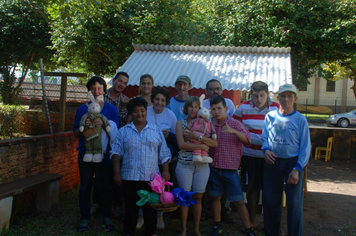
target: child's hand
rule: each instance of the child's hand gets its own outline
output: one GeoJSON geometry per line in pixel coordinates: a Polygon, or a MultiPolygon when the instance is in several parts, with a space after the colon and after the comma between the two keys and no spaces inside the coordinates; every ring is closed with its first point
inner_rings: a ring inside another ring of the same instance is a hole
{"type": "Polygon", "coordinates": [[[232,128],[226,123],[224,127],[223,125],[222,132],[224,132],[231,133],[231,134],[235,132],[236,131],[232,128]]]}

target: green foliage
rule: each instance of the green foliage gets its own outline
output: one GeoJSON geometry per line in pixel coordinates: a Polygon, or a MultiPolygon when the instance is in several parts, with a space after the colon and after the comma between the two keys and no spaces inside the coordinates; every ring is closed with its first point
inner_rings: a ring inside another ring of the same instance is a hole
{"type": "Polygon", "coordinates": [[[2,74],[4,80],[1,86],[2,97],[4,104],[11,104],[16,101],[19,93],[20,87],[30,69],[38,69],[38,64],[39,58],[43,58],[46,63],[50,64],[49,59],[53,52],[47,47],[51,46],[49,22],[48,15],[44,7],[45,2],[42,0],[35,1],[25,0],[13,0],[11,1],[0,1],[0,24],[1,28],[0,35],[0,74],[2,74]],[[14,78],[18,75],[14,72],[19,72],[19,78],[14,78]],[[16,86],[14,85],[15,81],[19,84],[16,86]]]}
{"type": "Polygon", "coordinates": [[[15,137],[22,137],[24,136],[23,131],[22,133],[25,124],[23,120],[23,117],[25,113],[25,109],[21,106],[9,105],[4,105],[0,104],[0,139],[11,139],[15,137]]]}

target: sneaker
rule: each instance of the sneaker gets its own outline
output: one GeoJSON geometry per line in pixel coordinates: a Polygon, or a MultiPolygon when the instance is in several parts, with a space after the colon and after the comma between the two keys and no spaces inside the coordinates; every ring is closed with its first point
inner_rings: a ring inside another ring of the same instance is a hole
{"type": "Polygon", "coordinates": [[[89,221],[86,219],[82,219],[80,223],[80,225],[78,229],[79,233],[83,233],[89,231],[90,227],[89,225],[89,221]]]}
{"type": "Polygon", "coordinates": [[[141,229],[143,227],[144,223],[144,221],[143,216],[139,216],[138,219],[136,227],[136,229],[141,229]]]}
{"type": "Polygon", "coordinates": [[[99,208],[99,204],[97,203],[93,203],[93,204],[90,209],[90,215],[91,215],[95,214],[98,210],[99,208]]]}
{"type": "Polygon", "coordinates": [[[118,207],[120,206],[114,208],[114,216],[117,217],[122,217],[124,213],[122,207],[118,207]]]}
{"type": "Polygon", "coordinates": [[[113,224],[110,218],[103,218],[102,225],[107,233],[108,232],[115,230],[116,228],[113,224]]]}
{"type": "Polygon", "coordinates": [[[246,236],[256,236],[254,232],[253,231],[253,227],[250,228],[245,230],[245,232],[246,236]]]}
{"type": "Polygon", "coordinates": [[[211,236],[218,236],[222,234],[222,228],[221,224],[215,224],[213,228],[213,231],[208,235],[211,236]]]}
{"type": "Polygon", "coordinates": [[[163,219],[163,216],[158,216],[157,219],[157,223],[156,227],[158,230],[162,230],[166,227],[165,226],[163,219]]]}

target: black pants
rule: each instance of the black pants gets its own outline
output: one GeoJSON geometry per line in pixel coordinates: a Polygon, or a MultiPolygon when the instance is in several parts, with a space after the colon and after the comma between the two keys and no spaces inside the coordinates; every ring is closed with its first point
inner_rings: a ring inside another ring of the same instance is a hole
{"type": "MultiPolygon", "coordinates": [[[[136,202],[141,199],[137,194],[137,190],[145,190],[151,192],[153,192],[147,181],[127,181],[123,180],[123,191],[125,206],[124,232],[124,235],[129,235],[134,236],[136,228],[138,217],[139,206],[136,205],[136,202]]],[[[146,203],[142,208],[143,212],[143,216],[145,224],[144,235],[146,236],[150,236],[154,234],[156,230],[157,218],[157,211],[146,203]]]]}
{"type": "Polygon", "coordinates": [[[79,203],[80,207],[81,219],[90,219],[90,203],[91,195],[93,184],[93,178],[96,171],[101,177],[98,184],[100,193],[100,201],[102,208],[102,217],[111,217],[112,199],[113,173],[113,166],[105,166],[100,163],[87,162],[83,162],[83,155],[79,154],[78,158],[78,162],[80,175],[79,203]]]}

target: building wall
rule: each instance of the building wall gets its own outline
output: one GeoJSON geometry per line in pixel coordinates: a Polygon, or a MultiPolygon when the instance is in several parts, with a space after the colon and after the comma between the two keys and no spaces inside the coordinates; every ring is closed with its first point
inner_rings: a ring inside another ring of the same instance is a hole
{"type": "Polygon", "coordinates": [[[298,91],[298,98],[297,104],[304,104],[308,103],[308,105],[318,105],[330,107],[335,113],[344,112],[349,111],[356,108],[356,100],[354,96],[353,92],[350,88],[354,85],[352,80],[348,79],[339,80],[335,82],[335,91],[333,92],[326,91],[326,87],[327,81],[323,78],[309,78],[310,84],[307,85],[307,91],[298,91]]]}
{"type": "MultiPolygon", "coordinates": [[[[79,186],[79,176],[76,147],[78,146],[78,139],[75,138],[72,132],[65,132],[52,135],[43,135],[18,139],[10,140],[0,141],[0,184],[7,183],[41,173],[55,173],[63,175],[63,177],[59,183],[59,189],[60,193],[65,193],[79,186]]],[[[29,208],[31,209],[35,207],[35,191],[30,191],[15,196],[14,199],[13,212],[17,212],[23,209],[29,208]]]]}

